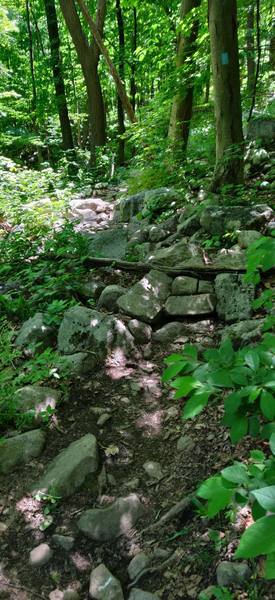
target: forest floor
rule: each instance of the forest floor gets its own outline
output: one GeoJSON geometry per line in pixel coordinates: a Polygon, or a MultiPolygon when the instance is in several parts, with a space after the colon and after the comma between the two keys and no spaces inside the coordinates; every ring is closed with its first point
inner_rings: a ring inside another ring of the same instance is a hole
{"type": "MultiPolygon", "coordinates": [[[[155,346],[152,356],[130,361],[123,367],[117,364],[109,365],[93,373],[92,377],[75,381],[66,400],[62,403],[47,432],[47,443],[43,455],[2,480],[0,499],[0,534],[1,551],[0,597],[15,600],[29,600],[36,598],[59,600],[58,590],[75,589],[81,600],[88,600],[89,579],[91,570],[102,561],[122,583],[126,599],[129,593],[128,563],[141,550],[153,558],[152,565],[137,582],[136,587],[155,593],[163,600],[198,599],[201,591],[216,583],[216,567],[219,561],[231,559],[237,544],[237,528],[218,518],[214,522],[200,516],[192,506],[164,524],[157,525],[158,519],[197,488],[197,484],[235,459],[241,460],[247,454],[247,441],[232,447],[228,431],[220,425],[222,407],[216,404],[209,406],[195,421],[181,421],[181,402],[173,400],[170,390],[161,383],[164,359],[168,352],[181,350],[183,341],[179,339],[171,347],[155,346]],[[103,467],[98,480],[89,477],[80,491],[64,501],[53,503],[51,514],[54,522],[44,530],[45,516],[43,503],[33,497],[29,491],[49,461],[72,442],[87,433],[96,435],[100,451],[100,463],[103,467]],[[144,515],[130,535],[120,537],[112,543],[98,543],[88,540],[77,533],[76,522],[81,512],[88,508],[103,506],[119,496],[125,496],[133,492],[137,493],[146,508],[144,515]],[[71,551],[56,550],[50,563],[38,569],[30,566],[28,560],[30,551],[41,542],[50,542],[53,533],[73,536],[74,544],[71,551]],[[157,461],[161,466],[161,473],[158,479],[149,479],[143,468],[145,461],[157,461]],[[110,419],[101,427],[96,424],[100,414],[110,414],[110,419]],[[178,449],[178,439],[184,435],[188,441],[184,450],[178,449]]],[[[270,599],[275,597],[275,587],[270,584],[255,588],[256,571],[245,589],[235,590],[234,598],[238,600],[270,599]]],[[[201,323],[201,335],[213,338],[214,346],[219,323],[210,320],[201,323]]],[[[106,269],[104,273],[105,283],[121,283],[126,275],[116,270],[106,269]]],[[[249,515],[244,514],[239,517],[238,526],[242,530],[249,515]]]]}

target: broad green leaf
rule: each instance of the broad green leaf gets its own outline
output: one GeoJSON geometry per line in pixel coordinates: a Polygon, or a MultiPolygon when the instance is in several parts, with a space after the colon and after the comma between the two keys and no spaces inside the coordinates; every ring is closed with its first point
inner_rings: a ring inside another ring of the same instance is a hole
{"type": "Polygon", "coordinates": [[[230,366],[233,362],[235,356],[235,352],[234,352],[231,340],[228,337],[221,345],[219,351],[220,359],[223,365],[226,366],[230,366]]]}
{"type": "Polygon", "coordinates": [[[241,463],[235,463],[234,465],[227,467],[221,471],[222,477],[228,481],[238,484],[245,484],[249,483],[249,479],[245,466],[241,463]]]}
{"type": "Polygon", "coordinates": [[[248,422],[248,435],[249,435],[254,438],[256,438],[259,436],[260,428],[260,422],[257,416],[255,415],[251,417],[249,417],[248,422]]]}
{"type": "Polygon", "coordinates": [[[222,478],[219,476],[214,476],[203,483],[198,489],[197,494],[200,497],[208,500],[207,513],[209,517],[215,516],[219,511],[224,509],[230,502],[232,497],[233,491],[224,487],[222,483],[222,478]]]}
{"type": "Polygon", "coordinates": [[[240,417],[236,417],[236,421],[232,424],[230,434],[231,439],[232,443],[236,443],[247,434],[248,428],[248,419],[245,417],[238,416],[240,417]]]}
{"type": "Polygon", "coordinates": [[[259,368],[260,362],[259,356],[256,350],[249,350],[245,355],[245,361],[248,366],[253,370],[255,371],[256,370],[259,368]]]}
{"type": "Polygon", "coordinates": [[[275,551],[267,556],[265,562],[264,575],[265,579],[270,580],[271,580],[275,579],[275,551]]]}
{"type": "Polygon", "coordinates": [[[207,404],[210,394],[209,392],[197,392],[192,395],[192,396],[186,403],[184,408],[183,417],[185,419],[192,418],[200,413],[207,404]]]}
{"type": "Polygon", "coordinates": [[[239,407],[241,402],[241,398],[239,394],[234,392],[225,397],[224,406],[225,411],[228,415],[233,414],[237,411],[239,407]]]}
{"type": "Polygon", "coordinates": [[[163,382],[166,382],[173,378],[180,373],[186,364],[187,363],[183,362],[178,361],[166,368],[163,374],[162,379],[163,382]]]}
{"type": "MultiPolygon", "coordinates": [[[[259,450],[252,450],[250,453],[250,458],[257,462],[264,462],[265,458],[265,455],[263,451],[259,450]]],[[[275,441],[275,435],[274,437],[274,443],[275,441]]]]}
{"type": "Polygon", "coordinates": [[[229,374],[228,370],[224,369],[219,369],[209,374],[208,380],[211,385],[214,385],[218,387],[225,387],[229,388],[232,387],[232,381],[229,374]]]}
{"type": "Polygon", "coordinates": [[[250,373],[250,371],[248,368],[239,366],[240,367],[235,367],[234,369],[230,370],[230,376],[232,380],[233,383],[240,385],[247,385],[248,381],[248,377],[250,373]]]}
{"type": "Polygon", "coordinates": [[[175,363],[176,362],[181,362],[183,361],[183,357],[182,354],[172,354],[170,355],[164,359],[165,364],[166,364],[170,365],[175,363]]]}
{"type": "Polygon", "coordinates": [[[266,510],[271,512],[275,512],[275,486],[269,486],[260,489],[251,491],[251,493],[256,499],[261,506],[266,510]]]}
{"type": "Polygon", "coordinates": [[[263,390],[261,394],[260,404],[261,410],[264,416],[269,420],[270,420],[274,419],[275,415],[275,400],[274,396],[265,390],[263,390]]]}
{"type": "Polygon", "coordinates": [[[269,442],[270,448],[273,455],[275,455],[275,431],[271,436],[269,442]]]}
{"type": "Polygon", "coordinates": [[[179,386],[177,386],[177,390],[174,396],[176,400],[177,399],[187,396],[191,390],[192,390],[199,385],[199,384],[196,379],[190,376],[188,376],[180,378],[181,382],[180,380],[179,386]]]}
{"type": "Polygon", "coordinates": [[[242,536],[237,550],[235,553],[235,558],[253,558],[265,554],[269,554],[275,552],[275,515],[263,517],[257,521],[246,530],[242,536]]]}
{"type": "Polygon", "coordinates": [[[252,506],[252,516],[254,520],[255,522],[264,516],[265,516],[266,512],[264,508],[260,506],[256,499],[252,506]]]}
{"type": "Polygon", "coordinates": [[[182,352],[183,356],[193,360],[193,361],[197,361],[198,351],[198,349],[193,345],[185,345],[182,352]]]}
{"type": "Polygon", "coordinates": [[[275,433],[275,422],[271,422],[264,425],[261,430],[261,434],[260,435],[261,439],[265,439],[269,440],[272,434],[275,433]]]}

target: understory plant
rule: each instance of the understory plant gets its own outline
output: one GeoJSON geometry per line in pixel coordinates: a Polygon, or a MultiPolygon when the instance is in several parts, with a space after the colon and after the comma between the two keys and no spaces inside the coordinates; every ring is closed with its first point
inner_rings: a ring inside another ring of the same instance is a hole
{"type": "MultiPolygon", "coordinates": [[[[185,399],[183,414],[184,419],[194,418],[205,408],[209,401],[219,403],[223,400],[224,412],[222,423],[230,428],[231,441],[235,444],[248,435],[256,440],[257,446],[243,462],[236,461],[202,483],[198,489],[196,503],[202,515],[213,519],[220,511],[226,511],[227,516],[233,520],[240,509],[249,506],[254,522],[242,535],[234,558],[253,558],[264,555],[265,559],[264,575],[266,579],[275,579],[275,372],[275,337],[270,330],[274,324],[274,317],[270,312],[274,296],[271,288],[266,288],[254,302],[254,309],[269,312],[263,326],[262,338],[259,343],[235,350],[229,337],[224,339],[219,348],[208,349],[200,357],[195,346],[185,345],[181,354],[173,354],[165,359],[166,368],[163,374],[163,382],[168,383],[175,390],[174,399],[185,399]]],[[[259,284],[261,280],[261,272],[267,272],[274,267],[275,245],[275,237],[261,237],[249,247],[247,254],[247,270],[245,278],[247,282],[259,284]]]]}

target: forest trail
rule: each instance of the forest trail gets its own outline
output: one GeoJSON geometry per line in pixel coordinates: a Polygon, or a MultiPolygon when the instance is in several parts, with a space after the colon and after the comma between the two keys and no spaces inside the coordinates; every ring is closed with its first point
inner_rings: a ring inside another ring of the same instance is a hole
{"type": "MultiPolygon", "coordinates": [[[[42,456],[5,478],[0,509],[8,535],[2,551],[1,597],[24,600],[34,597],[58,599],[57,590],[75,589],[82,600],[88,599],[88,583],[91,569],[102,561],[121,582],[127,598],[131,584],[127,570],[130,560],[141,551],[148,556],[148,569],[138,581],[138,587],[167,600],[198,597],[198,590],[215,581],[213,570],[213,545],[207,534],[207,523],[189,509],[151,531],[150,527],[165,513],[195,490],[197,484],[215,469],[227,463],[234,453],[230,444],[228,432],[218,426],[219,408],[211,407],[195,423],[181,420],[181,407],[161,381],[163,360],[169,348],[160,344],[146,357],[140,353],[136,359],[122,360],[119,354],[113,358],[113,363],[74,384],[66,401],[62,402],[47,434],[46,446],[42,456]],[[61,503],[53,499],[51,510],[52,525],[42,531],[47,520],[44,503],[34,498],[29,492],[33,484],[57,454],[83,435],[92,433],[96,436],[100,452],[100,468],[98,478],[88,477],[83,488],[61,503]],[[77,533],[76,522],[81,512],[93,507],[106,507],[113,499],[137,493],[145,508],[144,514],[136,526],[125,535],[108,543],[89,541],[77,533]],[[28,556],[34,547],[45,542],[52,546],[53,534],[73,537],[73,547],[69,551],[55,546],[53,557],[49,564],[35,570],[30,568],[28,556]],[[166,562],[172,554],[173,560],[166,562]]],[[[81,223],[76,227],[92,237],[94,232],[110,230],[115,225],[112,219],[115,202],[113,189],[109,196],[72,200],[73,218],[81,216],[81,223]]],[[[215,323],[209,320],[191,322],[192,333],[188,338],[182,335],[170,346],[169,351],[179,351],[185,341],[196,341],[206,335],[215,336],[215,323]]],[[[103,270],[105,281],[121,283],[126,275],[118,270],[108,268],[103,270]]]]}

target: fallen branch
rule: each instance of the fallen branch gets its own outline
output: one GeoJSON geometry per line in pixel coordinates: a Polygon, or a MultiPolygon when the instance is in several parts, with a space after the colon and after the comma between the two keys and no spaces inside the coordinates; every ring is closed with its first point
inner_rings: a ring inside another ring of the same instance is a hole
{"type": "Polygon", "coordinates": [[[157,521],[144,529],[139,534],[150,532],[160,528],[190,507],[193,498],[192,494],[184,498],[177,503],[157,521]]]}
{"type": "Polygon", "coordinates": [[[172,554],[170,554],[168,558],[160,564],[159,565],[145,568],[138,574],[134,581],[133,581],[128,585],[128,589],[129,589],[135,586],[140,579],[146,575],[153,574],[161,571],[171,564],[172,563],[176,561],[181,561],[183,557],[184,551],[181,549],[177,548],[172,554]]]}

